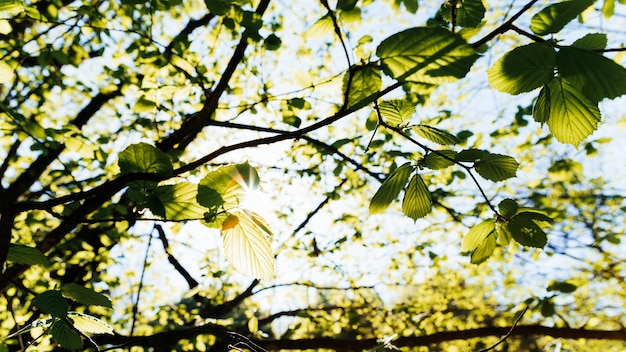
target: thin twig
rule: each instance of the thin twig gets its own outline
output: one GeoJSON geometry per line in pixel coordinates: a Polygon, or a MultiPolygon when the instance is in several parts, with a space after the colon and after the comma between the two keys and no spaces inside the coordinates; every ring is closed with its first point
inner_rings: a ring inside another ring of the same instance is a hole
{"type": "Polygon", "coordinates": [[[191,276],[191,275],[180,263],[172,254],[169,248],[169,242],[166,236],[165,232],[163,228],[160,224],[156,224],[154,227],[158,234],[162,244],[165,252],[168,258],[168,260],[181,275],[186,281],[190,289],[196,288],[200,283],[191,276]]]}
{"type": "Polygon", "coordinates": [[[514,322],[509,331],[503,336],[502,336],[500,340],[493,345],[487,348],[481,350],[478,352],[486,352],[492,350],[496,347],[502,343],[509,337],[510,337],[513,331],[520,321],[524,314],[525,314],[529,307],[527,304],[514,322]]]}
{"type": "Polygon", "coordinates": [[[150,235],[146,249],[141,274],[137,291],[136,299],[132,309],[132,321],[129,336],[133,336],[133,333],[135,328],[138,311],[138,306],[140,301],[140,297],[143,286],[143,282],[146,270],[148,263],[150,248],[151,247],[152,235],[150,235]]]}

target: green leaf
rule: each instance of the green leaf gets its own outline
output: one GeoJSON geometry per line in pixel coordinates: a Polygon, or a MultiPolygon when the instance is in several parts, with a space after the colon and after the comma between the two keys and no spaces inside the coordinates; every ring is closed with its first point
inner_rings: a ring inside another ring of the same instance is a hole
{"type": "Polygon", "coordinates": [[[273,236],[266,222],[259,216],[252,212],[244,210],[234,210],[223,223],[222,228],[223,244],[226,256],[229,261],[238,271],[247,276],[268,280],[272,277],[274,270],[274,257],[268,237],[273,236]]]}
{"type": "Polygon", "coordinates": [[[113,328],[101,320],[93,316],[76,312],[68,312],[68,318],[72,323],[74,327],[83,333],[102,334],[114,334],[113,328]]]}
{"type": "Polygon", "coordinates": [[[544,35],[558,32],[568,23],[582,13],[585,9],[593,4],[596,0],[570,0],[550,5],[544,8],[532,17],[530,28],[536,35],[544,35]]]}
{"type": "MultiPolygon", "coordinates": [[[[177,184],[160,186],[155,189],[152,195],[160,201],[164,209],[164,213],[158,213],[154,214],[169,220],[176,220],[199,219],[203,218],[207,209],[198,202],[198,185],[187,182],[183,182],[177,184]]],[[[154,211],[156,209],[150,208],[154,211]]]]}
{"type": "Polygon", "coordinates": [[[61,286],[61,293],[63,296],[85,305],[94,305],[112,308],[112,304],[110,299],[104,295],[93,290],[74,283],[69,283],[61,286]]]}
{"type": "Polygon", "coordinates": [[[0,15],[3,17],[9,17],[14,16],[24,11],[26,7],[25,1],[21,0],[0,0],[0,15]]]}
{"type": "Polygon", "coordinates": [[[474,251],[489,236],[494,232],[495,228],[495,222],[492,218],[488,220],[485,220],[478,224],[472,227],[468,233],[463,239],[461,249],[463,252],[467,252],[474,251]]]}
{"type": "Polygon", "coordinates": [[[499,154],[491,154],[489,153],[482,157],[477,161],[475,163],[475,168],[479,175],[488,180],[496,182],[515,177],[519,165],[513,157],[499,154]]]}
{"type": "Polygon", "coordinates": [[[551,104],[550,95],[550,91],[548,86],[544,85],[540,91],[534,106],[533,111],[533,119],[537,122],[541,123],[542,125],[547,122],[550,116],[550,102],[551,104]]]}
{"type": "Polygon", "coordinates": [[[314,23],[306,31],[304,36],[308,39],[318,39],[326,37],[330,34],[334,33],[334,25],[332,19],[329,15],[324,15],[314,23]]]}
{"type": "Polygon", "coordinates": [[[480,24],[484,16],[486,10],[482,1],[483,0],[457,0],[453,1],[447,1],[442,4],[440,9],[440,13],[443,19],[449,23],[451,23],[453,19],[453,11],[454,13],[454,18],[456,26],[469,27],[475,27],[480,24]]]}
{"type": "Polygon", "coordinates": [[[508,198],[501,201],[498,206],[499,213],[503,216],[507,218],[511,218],[512,217],[516,214],[518,210],[518,206],[516,202],[513,200],[508,198]]]}
{"type": "Polygon", "coordinates": [[[49,290],[35,296],[32,301],[33,305],[40,309],[42,311],[46,313],[50,314],[55,317],[62,318],[67,317],[68,308],[68,304],[67,300],[63,297],[60,291],[56,290],[49,290]]]}
{"type": "Polygon", "coordinates": [[[606,48],[608,41],[607,35],[604,33],[589,33],[584,36],[573,43],[572,46],[580,49],[595,50],[602,50],[606,48]]]}
{"type": "Polygon", "coordinates": [[[547,291],[556,291],[564,293],[571,293],[575,291],[576,291],[577,287],[576,285],[568,282],[560,281],[552,281],[550,285],[548,286],[547,291]]]}
{"type": "Polygon", "coordinates": [[[485,261],[492,255],[495,250],[497,242],[495,237],[496,236],[492,234],[485,239],[472,253],[469,261],[473,264],[479,264],[485,261]]]}
{"type": "Polygon", "coordinates": [[[492,219],[484,221],[473,227],[463,239],[461,249],[464,252],[472,252],[470,262],[474,264],[480,264],[490,257],[495,249],[496,245],[496,239],[494,233],[496,222],[492,219]]]}
{"type": "Polygon", "coordinates": [[[50,265],[48,258],[44,255],[36,248],[23,245],[19,244],[10,244],[7,257],[7,260],[16,263],[28,265],[41,265],[46,266],[50,265]]]}
{"type": "Polygon", "coordinates": [[[278,36],[274,34],[270,34],[264,39],[263,44],[266,49],[272,51],[277,50],[281,47],[282,41],[278,36]]]}
{"type": "Polygon", "coordinates": [[[612,60],[607,58],[600,54],[589,50],[572,47],[565,47],[560,49],[556,56],[556,60],[559,74],[571,84],[577,91],[581,92],[584,97],[595,103],[605,98],[613,99],[626,93],[626,68],[619,65],[612,60]]]}
{"type": "Polygon", "coordinates": [[[488,79],[491,86],[500,91],[515,95],[522,93],[529,92],[548,83],[554,75],[554,70],[556,59],[556,54],[553,48],[543,43],[534,43],[524,46],[518,47],[503,55],[492,67],[487,70],[488,79]]]}
{"type": "Polygon", "coordinates": [[[454,81],[464,77],[472,66],[477,57],[473,48],[460,36],[442,28],[418,27],[399,32],[383,40],[377,49],[377,54],[382,60],[383,68],[386,74],[400,81],[411,81],[435,84],[454,81]]]}
{"type": "Polygon", "coordinates": [[[205,0],[204,2],[206,6],[210,13],[220,16],[220,15],[224,15],[230,8],[232,3],[233,3],[233,0],[205,0]]]}
{"type": "Polygon", "coordinates": [[[383,120],[387,123],[393,126],[399,126],[405,124],[409,120],[415,112],[415,106],[408,101],[403,99],[395,99],[393,100],[388,100],[384,101],[379,104],[379,111],[383,120]]]}
{"type": "Polygon", "coordinates": [[[246,163],[222,166],[215,170],[210,172],[200,181],[198,191],[198,203],[210,209],[221,208],[228,210],[238,207],[244,199],[246,192],[257,188],[259,180],[256,169],[246,163]]]}
{"type": "Polygon", "coordinates": [[[534,213],[524,212],[518,214],[511,219],[508,224],[508,228],[513,238],[519,243],[525,246],[539,248],[543,248],[547,243],[547,235],[535,221],[539,218],[534,213]]]}
{"type": "Polygon", "coordinates": [[[369,210],[370,215],[384,212],[389,205],[397,198],[399,194],[406,185],[413,170],[412,164],[408,162],[399,167],[391,173],[391,174],[382,184],[373,197],[370,203],[369,210]]]}
{"type": "Polygon", "coordinates": [[[59,319],[54,321],[49,331],[52,336],[52,338],[64,348],[71,351],[79,351],[83,349],[83,342],[81,336],[73,328],[68,322],[63,319],[59,319]]]}
{"type": "Polygon", "coordinates": [[[155,147],[146,143],[137,143],[129,146],[119,154],[118,164],[122,174],[131,173],[155,173],[162,176],[167,176],[172,173],[173,167],[170,158],[164,153],[155,147]]]}
{"type": "Polygon", "coordinates": [[[450,150],[437,150],[439,151],[429,153],[423,158],[422,162],[423,166],[424,166],[432,170],[437,170],[446,168],[450,166],[454,165],[454,161],[456,157],[457,152],[450,150]],[[449,158],[445,158],[443,154],[449,158]]]}
{"type": "Polygon", "coordinates": [[[595,131],[601,118],[598,106],[584,96],[570,84],[567,80],[561,78],[557,78],[550,82],[548,86],[550,93],[550,112],[547,123],[551,132],[558,141],[576,146],[595,131]]]}
{"type": "Polygon", "coordinates": [[[414,220],[414,221],[425,216],[431,212],[431,196],[426,185],[420,175],[415,174],[409,183],[405,193],[402,205],[402,209],[404,214],[414,220]]]}
{"type": "Polygon", "coordinates": [[[460,141],[456,136],[444,130],[439,129],[426,125],[415,125],[412,130],[418,135],[435,143],[442,145],[454,145],[459,143],[460,141]]]}
{"type": "Polygon", "coordinates": [[[372,65],[358,65],[353,67],[344,75],[343,86],[344,98],[347,91],[347,101],[343,103],[346,108],[358,109],[368,104],[370,102],[365,99],[370,98],[381,90],[382,83],[380,69],[372,65]]]}
{"type": "Polygon", "coordinates": [[[138,113],[149,113],[154,112],[157,106],[157,104],[153,101],[148,99],[143,96],[139,98],[133,107],[133,112],[138,113]]]}
{"type": "Polygon", "coordinates": [[[475,149],[466,149],[468,150],[463,150],[457,153],[456,156],[456,160],[464,162],[471,162],[476,161],[483,157],[489,153],[483,150],[475,149]]]}
{"type": "Polygon", "coordinates": [[[0,61],[0,84],[3,84],[8,83],[12,81],[14,77],[14,72],[12,68],[6,62],[2,61],[0,61]]]}
{"type": "Polygon", "coordinates": [[[508,229],[508,222],[505,222],[497,221],[495,227],[495,233],[497,238],[497,242],[501,245],[504,246],[508,245],[511,241],[512,239],[512,235],[508,229]]]}

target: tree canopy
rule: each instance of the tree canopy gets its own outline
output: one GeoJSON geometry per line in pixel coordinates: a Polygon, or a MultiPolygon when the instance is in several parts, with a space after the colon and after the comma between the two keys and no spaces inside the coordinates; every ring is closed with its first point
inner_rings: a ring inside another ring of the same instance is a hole
{"type": "Polygon", "coordinates": [[[297,350],[354,351],[623,350],[626,346],[626,250],[622,241],[626,224],[624,141],[626,75],[623,21],[626,1],[382,0],[293,1],[251,0],[92,0],[0,0],[0,351],[48,350],[259,351],[297,350]]]}

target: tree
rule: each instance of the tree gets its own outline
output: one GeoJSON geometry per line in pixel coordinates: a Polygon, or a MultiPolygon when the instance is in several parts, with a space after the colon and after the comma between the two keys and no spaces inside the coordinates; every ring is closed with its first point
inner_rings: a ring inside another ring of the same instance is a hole
{"type": "Polygon", "coordinates": [[[2,140],[0,231],[1,350],[101,349],[206,350],[484,350],[595,349],[617,350],[624,347],[624,234],[623,160],[610,154],[622,147],[614,132],[624,121],[621,96],[626,93],[621,24],[623,1],[572,0],[548,4],[470,0],[419,3],[415,0],[287,2],[265,0],[145,1],[2,0],[0,21],[2,140]]]}

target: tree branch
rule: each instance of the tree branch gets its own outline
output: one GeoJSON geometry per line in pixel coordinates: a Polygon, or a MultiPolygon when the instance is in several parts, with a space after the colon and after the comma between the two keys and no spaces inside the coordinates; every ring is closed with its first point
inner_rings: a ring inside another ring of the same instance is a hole
{"type": "Polygon", "coordinates": [[[199,284],[180,263],[171,253],[169,249],[169,242],[166,236],[165,232],[163,228],[160,224],[156,224],[154,228],[157,232],[161,241],[164,250],[168,258],[168,260],[172,265],[183,277],[186,281],[188,285],[190,290],[196,288],[199,284]]]}
{"type": "Polygon", "coordinates": [[[512,23],[520,17],[524,13],[530,9],[538,0],[531,0],[521,9],[511,17],[511,18],[476,42],[472,44],[472,48],[477,48],[485,44],[498,35],[502,34],[509,30],[512,23]]]}

